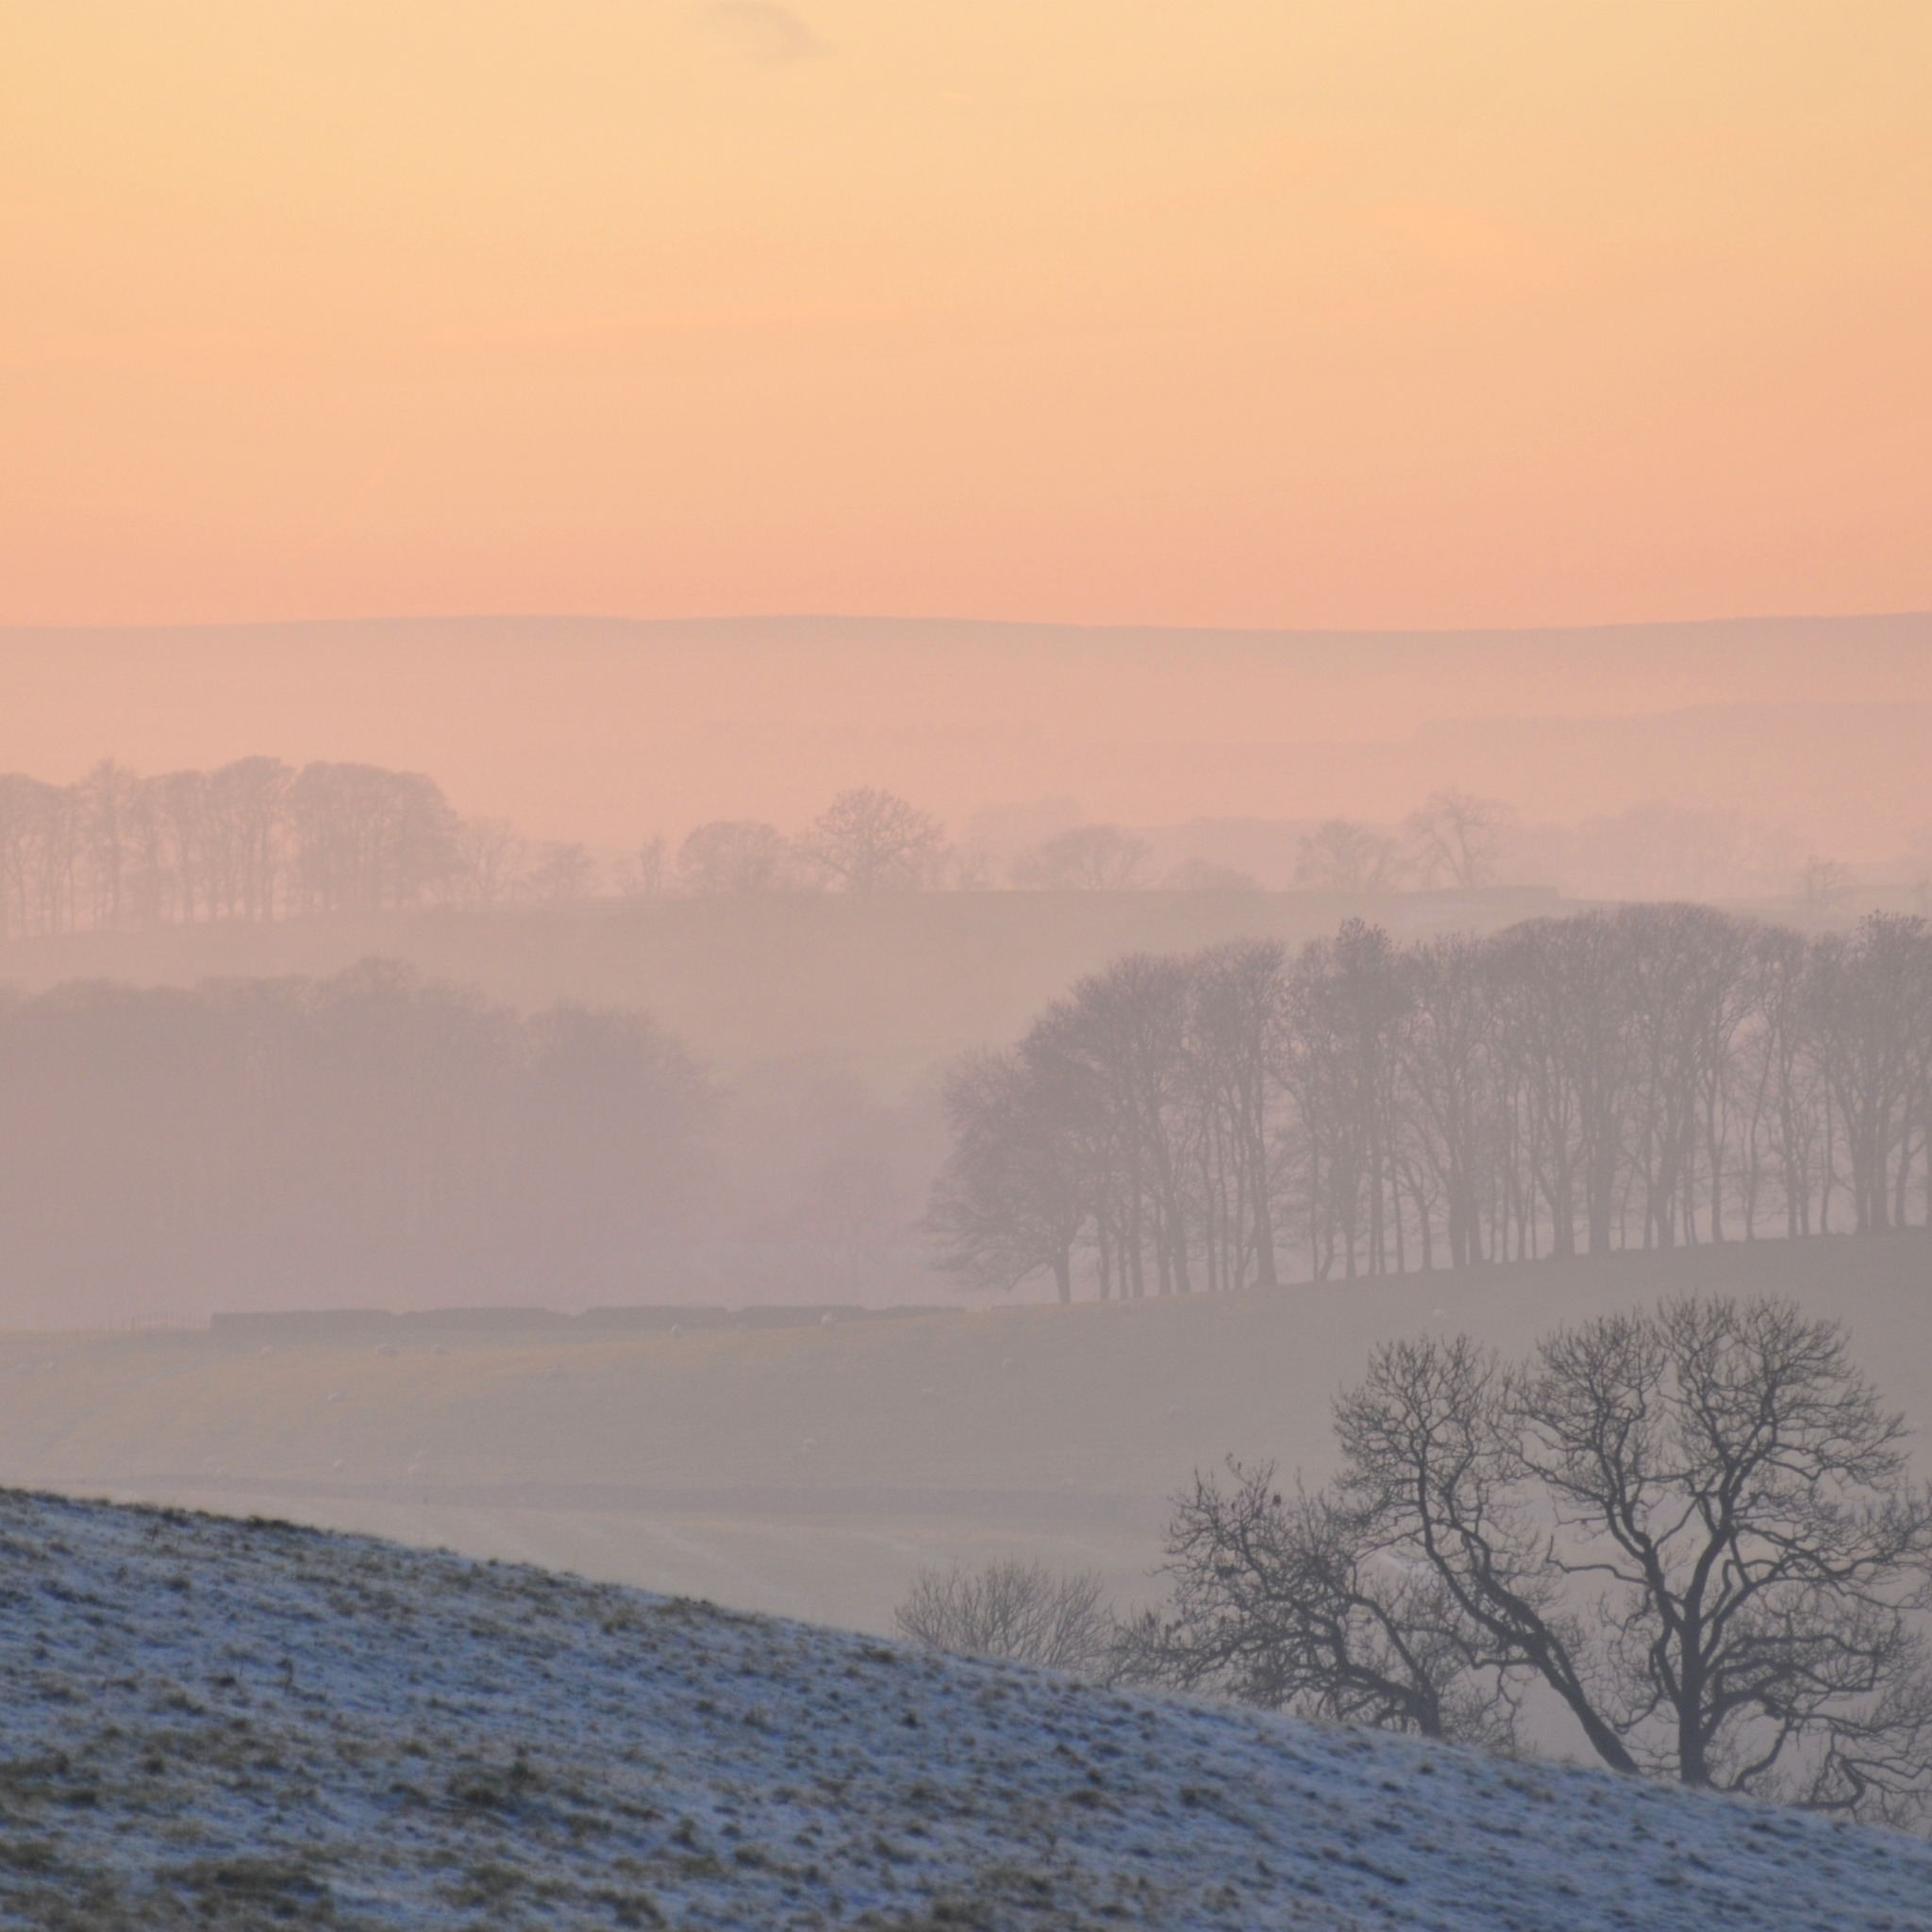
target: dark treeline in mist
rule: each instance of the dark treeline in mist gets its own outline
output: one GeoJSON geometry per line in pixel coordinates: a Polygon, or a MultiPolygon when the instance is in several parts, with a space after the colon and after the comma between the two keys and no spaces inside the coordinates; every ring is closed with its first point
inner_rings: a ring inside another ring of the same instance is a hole
{"type": "Polygon", "coordinates": [[[1090,1268],[1102,1297],[1272,1284],[1301,1267],[1315,1279],[1762,1236],[1881,1230],[1926,1219],[1932,1107],[1932,929],[1916,918],[1873,916],[1853,933],[1813,939],[1690,906],[1646,906],[1529,923],[1488,938],[1442,938],[1405,948],[1359,921],[1291,958],[1274,941],[1239,941],[1187,958],[1131,956],[1075,985],[1011,1050],[971,1057],[945,1093],[954,1143],[928,1217],[948,1266],[993,1286],[1049,1272],[1067,1299],[1076,1267],[1090,1268]]]}
{"type": "MultiPolygon", "coordinates": [[[[1654,805],[1571,828],[1522,825],[1510,806],[1452,788],[1434,792],[1400,823],[1210,821],[1141,834],[1112,824],[1080,822],[1071,798],[976,814],[956,844],[938,817],[885,789],[860,786],[840,791],[809,824],[792,834],[757,818],[708,820],[675,841],[653,836],[602,866],[581,842],[529,841],[506,820],[458,814],[431,777],[366,764],[317,762],[296,769],[273,757],[250,757],[213,769],[142,776],[108,760],[73,785],[0,773],[0,938],[409,911],[427,907],[557,907],[600,895],[744,899],[827,891],[861,894],[1011,889],[1050,893],[1261,891],[1262,884],[1370,898],[1405,891],[1478,891],[1512,878],[1601,898],[1757,898],[1800,893],[1808,905],[1828,910],[1854,890],[1851,868],[1818,856],[1799,861],[1796,834],[1721,813],[1654,805]]],[[[1891,885],[1932,904],[1932,832],[1917,838],[1891,885]]]]}
{"type": "Polygon", "coordinates": [[[489,905],[513,898],[561,899],[581,891],[591,866],[581,845],[528,846],[506,823],[459,817],[432,778],[364,764],[314,762],[298,770],[266,757],[245,758],[210,772],[184,771],[147,778],[107,761],[75,785],[59,786],[19,774],[0,774],[0,936],[222,921],[265,921],[306,914],[391,912],[439,901],[489,905]]]}
{"type": "Polygon", "coordinates": [[[926,1188],[943,1154],[943,1125],[930,1090],[889,1102],[840,1066],[786,1058],[716,1079],[643,1014],[561,1005],[527,1016],[393,961],[370,960],[334,977],[208,981],[191,991],[73,982],[30,998],[0,992],[0,1273],[8,1318],[52,1324],[308,1304],[386,1306],[890,1299],[930,1287],[918,1224],[926,1188]]]}
{"type": "MultiPolygon", "coordinates": [[[[177,924],[267,922],[306,916],[386,914],[429,907],[558,906],[612,887],[624,897],[743,897],[830,891],[858,894],[992,888],[999,869],[987,849],[951,844],[941,820],[888,790],[847,788],[798,836],[760,820],[716,820],[693,827],[675,847],[656,837],[622,857],[607,878],[581,842],[531,843],[505,820],[461,816],[430,776],[365,764],[317,762],[296,769],[273,757],[250,757],[214,769],[142,776],[107,760],[73,785],[0,773],[0,939],[177,924]]],[[[1507,807],[1454,791],[1439,793],[1408,820],[1402,840],[1333,820],[1302,839],[1296,883],[1322,889],[1380,892],[1404,884],[1473,888],[1493,881],[1507,807]]],[[[1146,886],[1150,841],[1110,824],[1081,824],[1018,853],[1005,872],[1014,888],[1054,891],[1127,891],[1146,886]]],[[[1253,874],[1194,856],[1165,871],[1158,884],[1171,890],[1257,889],[1253,874]]]]}
{"type": "MultiPolygon", "coordinates": [[[[208,922],[262,922],[307,915],[387,913],[435,905],[558,904],[590,895],[599,870],[582,843],[530,844],[507,821],[459,816],[429,776],[363,764],[315,762],[299,769],[262,756],[214,769],[142,777],[108,760],[75,784],[59,786],[17,774],[0,774],[0,938],[208,922]]],[[[670,889],[703,896],[834,889],[861,894],[981,883],[979,870],[946,844],[941,822],[889,791],[860,786],[839,793],[804,837],[791,841],[764,822],[719,821],[694,828],[673,858],[659,838],[621,859],[612,883],[626,896],[653,896],[670,889]]]]}
{"type": "Polygon", "coordinates": [[[77,1290],[84,1307],[108,1283],[119,1300],[280,1299],[286,1291],[321,1289],[348,1301],[430,1290],[523,1300],[622,1288],[632,1300],[647,1257],[691,1227],[710,1185],[703,1137],[715,1098],[686,1052],[641,1016],[561,1008],[525,1018],[456,988],[417,982],[405,969],[371,963],[326,981],[217,982],[191,991],[79,984],[0,1005],[0,1274],[15,1294],[77,1290]]]}

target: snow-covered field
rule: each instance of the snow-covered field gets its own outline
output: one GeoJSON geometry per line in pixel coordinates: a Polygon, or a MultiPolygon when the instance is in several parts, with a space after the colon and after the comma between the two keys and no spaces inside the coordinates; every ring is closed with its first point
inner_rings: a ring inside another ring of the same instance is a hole
{"type": "Polygon", "coordinates": [[[1508,1928],[1932,1928],[1932,1845],[1564,1769],[1091,1688],[1019,1668],[938,1658],[853,1635],[285,1525],[173,1515],[0,1492],[6,1740],[0,1755],[0,1922],[54,1927],[559,1925],[1085,1927],[1101,1925],[1508,1928]]]}

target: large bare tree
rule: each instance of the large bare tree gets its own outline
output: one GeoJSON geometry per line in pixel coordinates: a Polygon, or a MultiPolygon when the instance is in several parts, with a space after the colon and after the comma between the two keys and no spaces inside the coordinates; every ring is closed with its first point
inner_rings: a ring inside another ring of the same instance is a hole
{"type": "Polygon", "coordinates": [[[1932,1494],[1911,1481],[1903,1425],[1849,1359],[1844,1331],[1779,1302],[1703,1300],[1605,1318],[1558,1331],[1516,1363],[1464,1340],[1403,1341],[1377,1349],[1365,1380],[1336,1404],[1342,1469],[1330,1491],[1285,1501],[1267,1472],[1237,1474],[1231,1493],[1204,1479],[1178,1504],[1168,1545],[1178,1586],[1173,1616],[1138,1633],[1145,1669],[1267,1701],[1441,1735],[1507,1735],[1527,1684],[1553,1694],[1606,1765],[1697,1785],[1892,1820],[1923,1813],[1932,1794],[1932,1660],[1924,1628],[1932,1561],[1932,1494]]]}
{"type": "Polygon", "coordinates": [[[1249,1470],[1231,1462],[1229,1484],[1197,1474],[1192,1491],[1177,1500],[1166,1544],[1174,1592],[1164,1613],[1146,1612],[1124,1624],[1119,1638],[1122,1674],[1193,1690],[1210,1690],[1262,1707],[1506,1748],[1512,1740],[1524,1675],[1510,1646],[1497,1641],[1434,1575],[1394,1552],[1380,1515],[1335,1493],[1281,1490],[1272,1465],[1249,1470]]]}

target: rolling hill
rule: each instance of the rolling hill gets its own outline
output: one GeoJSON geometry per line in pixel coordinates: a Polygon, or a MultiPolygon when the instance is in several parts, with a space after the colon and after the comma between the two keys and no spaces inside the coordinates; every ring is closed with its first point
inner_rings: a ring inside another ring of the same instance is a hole
{"type": "Polygon", "coordinates": [[[1766,1927],[1920,1932],[1932,1924],[1932,1847],[1914,1840],[1569,1769],[1094,1688],[1014,1666],[938,1657],[840,1632],[288,1526],[106,1507],[0,1493],[6,1732],[0,1765],[0,1919],[51,1928],[492,1926],[927,1927],[1427,1926],[1445,1932],[1766,1927]]]}

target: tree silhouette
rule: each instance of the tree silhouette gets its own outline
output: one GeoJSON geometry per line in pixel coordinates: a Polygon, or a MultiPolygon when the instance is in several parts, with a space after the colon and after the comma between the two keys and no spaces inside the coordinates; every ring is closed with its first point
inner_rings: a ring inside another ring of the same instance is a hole
{"type": "Polygon", "coordinates": [[[1457,788],[1434,792],[1407,823],[1412,842],[1412,866],[1427,884],[1442,878],[1461,890],[1473,890],[1492,881],[1500,850],[1500,833],[1514,816],[1510,808],[1500,801],[1476,797],[1457,788]]]}
{"type": "Polygon", "coordinates": [[[698,826],[682,841],[677,857],[677,877],[686,891],[705,896],[752,894],[778,890],[791,882],[794,871],[792,847],[774,827],[762,822],[717,821],[698,826]]]}
{"type": "Polygon", "coordinates": [[[1403,868],[1396,841],[1352,821],[1335,819],[1323,822],[1313,833],[1301,838],[1295,874],[1295,884],[1346,891],[1377,891],[1390,890],[1397,883],[1403,868]]]}
{"type": "Polygon", "coordinates": [[[888,791],[861,787],[840,793],[816,822],[806,850],[851,892],[865,893],[915,889],[926,883],[944,848],[944,830],[939,821],[888,791]]]}
{"type": "Polygon", "coordinates": [[[1135,1658],[1145,1672],[1266,1702],[1436,1735],[1507,1738],[1530,1684],[1554,1697],[1608,1767],[1879,1819],[1922,1817],[1932,1795],[1932,1658],[1919,1617],[1932,1561],[1932,1492],[1911,1483],[1902,1424],[1847,1359],[1844,1331],[1780,1303],[1713,1300],[1604,1318],[1548,1336],[1526,1362],[1510,1363],[1463,1339],[1390,1343],[1335,1408],[1342,1468],[1330,1491],[1285,1499],[1267,1472],[1236,1472],[1231,1493],[1204,1479],[1177,1506],[1168,1543],[1177,1586],[1174,1613],[1135,1632],[1135,1658]]]}
{"type": "Polygon", "coordinates": [[[1015,1176],[1048,1171],[1036,1141],[1043,1119],[1078,1149],[1078,1214],[1033,1261],[1062,1283],[1090,1257],[1101,1293],[1231,1287],[1283,1279],[1283,1257],[1298,1247],[1318,1280],[1521,1258],[1828,1231],[1848,1217],[1857,1233],[1924,1224],[1932,1212],[1932,930],[1919,918],[1883,916],[1811,941],[1701,908],[1628,906],[1405,949],[1359,920],[1290,959],[1262,941],[1167,960],[1132,955],[1080,981],[1027,1029],[999,1087],[982,1062],[959,1085],[948,1214],[974,1213],[976,1241],[988,1252],[1032,1253],[1030,1233],[1003,1242],[993,1224],[1002,1211],[1026,1223],[1036,1211],[1015,1176]]]}
{"type": "Polygon", "coordinates": [[[1016,860],[1011,870],[1012,883],[1023,888],[1056,891],[1124,890],[1136,884],[1151,850],[1147,841],[1108,824],[1078,826],[1028,851],[1016,860]]]}

